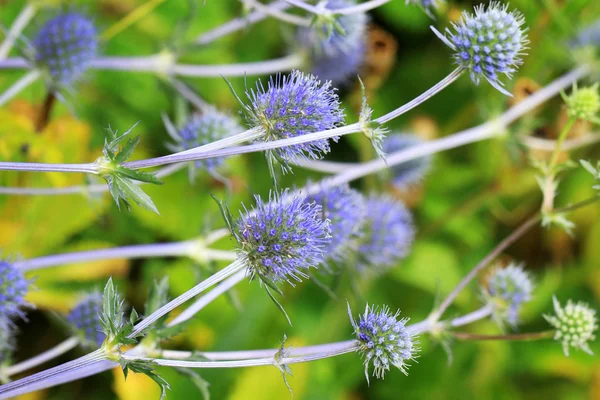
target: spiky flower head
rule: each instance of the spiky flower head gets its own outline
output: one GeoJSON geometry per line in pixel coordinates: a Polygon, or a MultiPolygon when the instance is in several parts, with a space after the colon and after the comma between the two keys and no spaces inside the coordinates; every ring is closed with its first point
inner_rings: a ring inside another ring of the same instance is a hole
{"type": "Polygon", "coordinates": [[[29,282],[25,277],[22,271],[6,260],[0,260],[0,319],[7,321],[15,317],[23,317],[22,308],[28,306],[28,303],[24,300],[28,290],[29,282]]]}
{"type": "Polygon", "coordinates": [[[331,241],[325,250],[327,257],[336,261],[343,261],[348,255],[350,250],[354,244],[360,233],[360,228],[364,220],[366,214],[365,199],[362,194],[352,189],[346,184],[335,186],[328,185],[326,181],[320,186],[320,190],[316,194],[312,195],[307,198],[307,202],[315,202],[322,207],[323,218],[329,220],[331,225],[331,241]]]}
{"type": "Polygon", "coordinates": [[[414,359],[418,350],[418,343],[406,326],[408,318],[397,319],[401,311],[392,314],[386,305],[380,309],[371,307],[367,304],[364,314],[359,316],[357,324],[348,305],[348,312],[358,341],[359,351],[364,361],[367,381],[370,364],[374,365],[372,375],[378,378],[383,378],[386,372],[390,370],[390,366],[394,366],[407,375],[408,361],[414,359]]]}
{"type": "Polygon", "coordinates": [[[595,123],[600,123],[600,118],[598,114],[600,110],[600,94],[598,90],[600,84],[597,82],[591,86],[579,89],[575,83],[571,93],[568,97],[565,93],[561,93],[561,94],[567,106],[567,113],[570,117],[595,123]]]}
{"type": "Polygon", "coordinates": [[[525,22],[524,17],[517,11],[508,11],[508,5],[492,1],[486,6],[482,4],[475,8],[475,14],[464,12],[459,22],[453,25],[455,33],[446,28],[447,37],[433,28],[434,32],[455,52],[454,57],[457,64],[462,68],[469,71],[471,79],[475,84],[479,84],[481,78],[486,79],[494,88],[507,95],[511,94],[503,88],[503,84],[499,79],[499,75],[503,74],[510,79],[522,62],[521,56],[528,43],[526,32],[522,27],[525,22]]]}
{"type": "Polygon", "coordinates": [[[520,309],[523,304],[531,300],[534,285],[528,273],[524,269],[522,264],[510,264],[504,268],[500,267],[495,269],[492,273],[488,282],[487,286],[484,290],[484,294],[487,299],[494,307],[494,318],[500,323],[506,322],[513,327],[517,325],[520,309]]]}
{"type": "Polygon", "coordinates": [[[106,336],[102,328],[100,321],[100,316],[103,306],[103,301],[101,293],[92,293],[84,298],[79,302],[75,306],[70,312],[68,316],[68,322],[74,330],[83,340],[86,345],[100,347],[106,336]]]}
{"type": "Polygon", "coordinates": [[[569,346],[581,350],[591,355],[593,354],[587,343],[595,339],[594,333],[598,328],[596,315],[596,311],[590,308],[587,304],[580,302],[574,303],[569,299],[564,309],[555,297],[553,297],[555,315],[544,315],[544,317],[551,326],[556,329],[554,339],[562,343],[564,354],[569,357],[569,346]]]}
{"type": "Polygon", "coordinates": [[[434,11],[440,8],[445,2],[444,0],[406,0],[406,4],[410,4],[418,6],[431,18],[434,18],[434,11]]]}
{"type": "Polygon", "coordinates": [[[368,20],[367,14],[361,12],[348,14],[336,15],[334,11],[354,6],[357,2],[350,0],[330,0],[319,3],[318,7],[322,7],[324,17],[316,21],[311,28],[299,28],[297,36],[297,41],[307,48],[310,56],[311,72],[323,80],[330,80],[335,84],[346,82],[351,76],[356,74],[364,59],[366,51],[366,32],[368,20]]]}
{"type": "MultiPolygon", "coordinates": [[[[171,134],[176,141],[176,146],[169,146],[172,151],[184,151],[196,147],[208,144],[243,131],[237,120],[231,116],[217,110],[216,108],[211,107],[203,110],[202,114],[194,114],[180,130],[171,134]]],[[[222,165],[224,161],[223,156],[194,161],[193,167],[200,169],[205,169],[210,173],[214,173],[218,167],[222,165]]]]}
{"type": "Polygon", "coordinates": [[[52,84],[56,86],[69,86],[82,76],[96,56],[98,49],[98,35],[94,24],[87,18],[77,12],[68,12],[59,15],[48,21],[41,29],[33,41],[35,53],[34,57],[36,65],[48,73],[52,84]]]}
{"type": "MultiPolygon", "coordinates": [[[[245,106],[248,121],[251,127],[258,130],[260,134],[256,140],[264,142],[300,136],[337,127],[344,121],[344,114],[340,106],[339,98],[330,82],[321,82],[314,75],[304,74],[296,70],[285,76],[278,74],[275,78],[271,78],[266,89],[259,80],[256,91],[246,91],[251,104],[245,106]]],[[[268,151],[267,157],[270,161],[274,158],[280,162],[284,170],[289,169],[287,161],[319,159],[331,150],[327,139],[320,139],[311,142],[294,145],[268,151]]]]}
{"type": "MultiPolygon", "coordinates": [[[[392,179],[392,184],[399,189],[403,189],[411,185],[419,183],[430,168],[431,160],[431,156],[424,156],[391,167],[392,179]]],[[[399,151],[405,150],[411,147],[419,145],[424,141],[417,136],[412,134],[393,134],[387,136],[383,142],[383,150],[386,154],[390,154],[399,151]]]]}
{"type": "Polygon", "coordinates": [[[357,252],[359,270],[371,268],[378,272],[383,272],[388,268],[393,267],[408,254],[414,238],[414,228],[411,215],[403,203],[389,196],[381,195],[371,195],[367,198],[366,205],[367,214],[363,229],[363,233],[357,252]]]}
{"type": "Polygon", "coordinates": [[[280,194],[271,193],[268,203],[263,202],[260,196],[255,196],[256,205],[255,210],[242,212],[240,218],[233,224],[232,232],[239,244],[239,257],[247,267],[251,278],[257,277],[267,282],[277,282],[294,280],[299,281],[306,276],[304,271],[321,264],[326,256],[325,249],[329,246],[331,241],[330,234],[331,230],[329,220],[323,218],[322,207],[314,202],[307,202],[305,194],[292,195],[285,191],[280,194]]]}

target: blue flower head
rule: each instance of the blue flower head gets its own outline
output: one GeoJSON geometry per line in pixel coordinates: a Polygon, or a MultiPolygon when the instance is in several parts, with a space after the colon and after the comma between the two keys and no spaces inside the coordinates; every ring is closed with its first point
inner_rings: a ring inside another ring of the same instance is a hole
{"type": "MultiPolygon", "coordinates": [[[[429,169],[431,164],[431,156],[424,156],[391,167],[392,179],[392,184],[399,189],[404,189],[409,186],[420,182],[429,169]]],[[[407,149],[413,146],[423,143],[422,139],[415,135],[409,134],[394,134],[386,136],[383,142],[383,151],[387,154],[407,149]]]]}
{"type": "Polygon", "coordinates": [[[24,315],[21,309],[29,304],[24,300],[28,290],[29,282],[25,277],[22,271],[17,268],[11,263],[4,260],[0,260],[0,320],[9,323],[12,318],[17,317],[23,317],[24,315]]]}
{"type": "Polygon", "coordinates": [[[82,76],[96,56],[98,49],[98,35],[94,24],[87,18],[75,12],[68,12],[57,16],[46,23],[37,34],[33,41],[33,45],[35,52],[34,58],[36,65],[49,73],[51,83],[56,86],[69,86],[82,76]]]}
{"type": "Polygon", "coordinates": [[[480,5],[475,8],[475,15],[463,11],[460,21],[453,25],[455,32],[445,29],[449,37],[443,35],[433,28],[434,32],[450,47],[455,51],[454,58],[459,66],[469,71],[471,79],[475,84],[479,84],[481,78],[485,78],[493,87],[505,94],[510,95],[503,87],[503,83],[499,79],[499,75],[503,74],[510,79],[522,61],[521,56],[528,43],[527,36],[522,26],[525,22],[524,17],[517,11],[508,12],[508,5],[503,5],[498,2],[490,2],[488,6],[480,5]]]}
{"type": "Polygon", "coordinates": [[[365,199],[362,194],[352,189],[346,184],[335,186],[331,186],[324,182],[317,193],[307,198],[307,202],[315,202],[322,207],[323,217],[331,222],[331,241],[325,250],[327,257],[335,261],[342,261],[347,257],[351,248],[355,243],[360,233],[360,228],[364,220],[366,214],[365,199]]]}
{"type": "MultiPolygon", "coordinates": [[[[338,26],[334,27],[316,23],[312,28],[300,28],[297,35],[297,41],[309,50],[311,72],[323,80],[331,80],[334,84],[343,83],[356,74],[364,59],[366,51],[366,34],[368,19],[366,13],[353,13],[336,16],[332,15],[329,19],[338,26]]],[[[353,6],[355,2],[351,0],[329,0],[324,3],[324,9],[332,11],[353,6]]]]}
{"type": "MultiPolygon", "coordinates": [[[[169,146],[172,151],[184,151],[196,147],[208,144],[243,131],[236,119],[211,107],[206,110],[201,114],[196,114],[190,118],[183,128],[173,134],[174,138],[177,142],[175,146],[169,146]]],[[[222,165],[224,161],[224,157],[218,157],[194,161],[193,167],[200,169],[205,169],[212,174],[216,172],[216,169],[222,165]]]]}
{"type": "Polygon", "coordinates": [[[528,274],[524,269],[522,265],[514,264],[509,264],[507,267],[495,269],[492,274],[484,291],[484,295],[494,307],[494,318],[500,323],[506,322],[513,327],[517,325],[518,321],[519,312],[523,304],[531,300],[534,285],[528,274]]]}
{"type": "Polygon", "coordinates": [[[590,46],[595,48],[600,49],[600,19],[597,20],[581,30],[577,33],[576,37],[569,42],[570,47],[574,49],[575,48],[590,46]]]}
{"type": "Polygon", "coordinates": [[[310,203],[306,201],[306,195],[291,195],[285,190],[282,194],[271,194],[269,201],[265,204],[259,196],[255,196],[256,206],[254,210],[242,212],[240,218],[234,223],[232,232],[239,244],[239,258],[246,264],[251,279],[257,277],[268,282],[277,282],[294,280],[299,281],[306,276],[305,271],[312,267],[316,267],[323,262],[326,256],[326,250],[331,241],[330,234],[331,230],[329,220],[323,218],[322,207],[314,202],[310,203]]]}
{"type": "MultiPolygon", "coordinates": [[[[296,137],[315,132],[331,129],[336,127],[343,123],[344,115],[337,95],[329,82],[321,83],[315,76],[294,71],[290,75],[284,76],[278,74],[275,78],[271,78],[266,89],[261,82],[257,83],[257,90],[246,92],[251,104],[245,106],[248,122],[252,128],[258,129],[261,134],[257,141],[268,141],[296,137]]],[[[289,167],[287,161],[319,159],[331,150],[327,139],[321,139],[306,143],[298,144],[268,151],[267,156],[270,160],[275,159],[279,161],[285,172],[289,167]]]]}
{"type": "Polygon", "coordinates": [[[438,10],[445,1],[443,0],[406,0],[406,4],[412,4],[420,7],[430,18],[434,18],[434,10],[438,10]]]}
{"type": "Polygon", "coordinates": [[[70,312],[67,319],[71,326],[79,336],[83,339],[84,343],[90,346],[98,347],[102,344],[106,337],[100,322],[100,316],[103,306],[103,301],[101,293],[92,293],[81,300],[70,312]]]}
{"type": "Polygon", "coordinates": [[[363,228],[363,233],[357,252],[359,270],[372,269],[381,272],[395,265],[408,254],[414,238],[414,229],[411,214],[401,202],[389,196],[372,195],[367,198],[366,203],[367,216],[363,228]]]}
{"type": "Polygon", "coordinates": [[[368,381],[368,371],[371,363],[373,367],[373,375],[377,378],[383,378],[386,372],[390,370],[390,366],[394,366],[407,375],[407,362],[414,359],[418,350],[418,343],[406,326],[408,318],[398,319],[400,312],[392,314],[387,306],[380,309],[371,307],[367,304],[364,314],[359,316],[358,323],[354,319],[349,306],[348,311],[359,345],[359,352],[364,360],[365,374],[368,381]]]}

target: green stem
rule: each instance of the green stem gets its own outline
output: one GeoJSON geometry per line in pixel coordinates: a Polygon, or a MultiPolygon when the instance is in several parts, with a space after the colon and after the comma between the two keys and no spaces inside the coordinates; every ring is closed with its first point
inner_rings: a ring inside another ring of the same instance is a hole
{"type": "Polygon", "coordinates": [[[556,189],[555,180],[557,174],[556,167],[558,163],[558,159],[563,143],[571,130],[576,120],[575,118],[571,117],[567,122],[560,133],[555,145],[546,173],[543,190],[542,212],[546,214],[552,212],[554,205],[554,198],[556,189]]]}
{"type": "Polygon", "coordinates": [[[554,166],[556,166],[558,159],[559,154],[563,144],[565,140],[577,119],[571,117],[567,122],[560,133],[553,151],[550,163],[550,170],[552,170],[554,166]]]}

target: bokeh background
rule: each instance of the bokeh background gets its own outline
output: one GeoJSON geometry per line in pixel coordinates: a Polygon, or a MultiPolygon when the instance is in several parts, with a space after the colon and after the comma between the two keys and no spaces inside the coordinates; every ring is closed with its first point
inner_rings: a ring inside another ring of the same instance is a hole
{"type": "MultiPolygon", "coordinates": [[[[187,330],[165,345],[175,349],[228,350],[278,347],[285,332],[294,347],[349,339],[352,331],[346,312],[346,298],[358,313],[366,302],[402,309],[402,315],[418,321],[428,316],[437,291],[445,295],[481,257],[539,207],[541,196],[528,157],[543,158],[549,154],[527,151],[518,140],[523,134],[553,139],[567,119],[558,96],[511,127],[507,136],[436,155],[424,183],[403,191],[394,191],[383,176],[372,176],[352,184],[365,192],[388,191],[404,200],[414,213],[418,234],[409,258],[383,276],[367,275],[354,282],[342,278],[334,300],[311,282],[285,288],[284,305],[294,324],[290,327],[257,283],[241,283],[232,297],[224,296],[202,311],[187,330]]],[[[355,354],[294,366],[289,381],[296,399],[600,399],[600,359],[576,351],[567,359],[555,342],[454,342],[451,362],[439,343],[422,336],[420,357],[405,376],[397,370],[367,386],[360,358],[355,354]]],[[[267,195],[272,185],[262,153],[228,159],[226,175],[232,180],[232,194],[206,173],[190,184],[185,170],[167,178],[163,186],[145,187],[162,214],[158,216],[140,208],[119,212],[108,194],[41,197],[0,196],[0,248],[4,256],[31,257],[85,249],[189,239],[224,225],[211,194],[227,199],[234,213],[255,194],[267,195]]],[[[87,162],[99,157],[107,126],[123,131],[139,121],[136,131],[142,139],[134,158],[166,154],[168,137],[161,122],[161,112],[180,122],[194,110],[160,78],[151,74],[93,70],[53,111],[47,127],[36,133],[34,122],[47,93],[42,82],[32,86],[0,110],[0,159],[16,161],[87,162]]],[[[525,14],[531,43],[524,65],[508,87],[516,96],[510,100],[485,83],[476,88],[466,76],[423,105],[389,124],[395,132],[414,132],[428,141],[486,121],[575,65],[566,43],[580,29],[600,17],[600,3],[587,0],[513,0],[510,5],[525,14]]],[[[291,46],[284,40],[291,30],[272,18],[202,47],[188,46],[196,36],[242,13],[238,0],[183,1],[159,0],[151,12],[101,44],[104,55],[151,55],[170,45],[183,50],[182,61],[205,64],[257,61],[283,56],[291,46]]],[[[453,69],[449,50],[429,29],[430,23],[442,29],[477,2],[451,0],[434,22],[419,9],[395,0],[371,13],[369,55],[361,73],[376,115],[389,111],[430,87],[453,69]]],[[[50,269],[33,273],[36,288],[27,299],[37,307],[20,326],[16,359],[25,359],[53,346],[69,335],[53,314],[67,312],[86,290],[100,289],[111,275],[131,306],[141,309],[153,278],[168,276],[173,297],[182,293],[216,268],[181,258],[161,258],[135,261],[113,260],[50,269]]],[[[534,300],[525,306],[520,332],[547,330],[542,314],[552,312],[551,297],[582,299],[597,309],[600,302],[600,206],[590,206],[572,215],[577,226],[572,237],[557,229],[534,229],[502,255],[502,261],[523,261],[537,282],[534,300]]],[[[27,399],[158,399],[159,390],[149,378],[131,374],[126,382],[119,370],[29,395],[27,399]]],[[[259,368],[200,371],[210,385],[211,399],[292,399],[276,368],[259,368]]],[[[101,33],[115,25],[144,1],[132,0],[69,1],[68,5],[92,16],[101,33]]],[[[57,187],[85,183],[81,174],[0,173],[2,186],[57,187]]],[[[207,101],[236,114],[240,107],[222,79],[185,79],[207,101]]],[[[556,203],[562,205],[592,196],[592,178],[580,168],[565,174],[556,203]]],[[[333,147],[330,160],[357,161],[375,157],[366,140],[354,134],[333,147]]],[[[168,399],[201,398],[198,390],[188,378],[166,368],[160,370],[172,386],[168,399]]],[[[457,299],[448,316],[474,311],[482,301],[474,283],[457,299]]],[[[358,97],[357,82],[349,82],[340,92],[350,122],[356,119],[358,97]]],[[[0,0],[0,23],[8,27],[25,2],[0,0]]],[[[294,174],[282,177],[282,186],[300,185],[321,175],[296,168],[294,174]]],[[[28,38],[56,11],[52,6],[39,14],[24,32],[28,38]]],[[[482,321],[464,330],[481,333],[499,333],[492,321],[482,321]]],[[[24,72],[1,70],[0,90],[4,90],[24,72]]],[[[569,155],[573,158],[597,159],[599,145],[569,155]]],[[[231,79],[238,93],[243,93],[244,79],[231,79]]],[[[587,133],[591,127],[579,124],[571,135],[587,133]]],[[[64,362],[83,353],[76,349],[59,359],[64,362]]],[[[224,238],[218,247],[231,250],[234,242],[224,238]]],[[[248,85],[253,87],[256,77],[248,77],[248,85]]],[[[600,353],[600,345],[594,342],[591,348],[600,353]]]]}

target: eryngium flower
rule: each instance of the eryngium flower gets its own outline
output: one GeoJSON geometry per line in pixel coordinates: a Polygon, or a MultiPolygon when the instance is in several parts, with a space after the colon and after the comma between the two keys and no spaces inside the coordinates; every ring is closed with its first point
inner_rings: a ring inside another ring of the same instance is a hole
{"type": "Polygon", "coordinates": [[[103,304],[102,295],[99,293],[94,293],[87,296],[79,302],[75,306],[68,315],[68,322],[75,331],[83,340],[85,344],[92,346],[100,346],[106,337],[101,325],[99,316],[102,311],[103,304]]]}
{"type": "Polygon", "coordinates": [[[348,251],[352,246],[358,235],[366,214],[365,199],[362,194],[352,189],[346,184],[335,186],[330,186],[325,182],[317,193],[308,197],[307,202],[315,202],[322,207],[323,218],[329,220],[331,224],[331,242],[326,248],[327,257],[337,261],[343,261],[348,255],[348,251]]]}
{"type": "Polygon", "coordinates": [[[313,202],[306,202],[306,195],[291,195],[285,191],[279,195],[271,193],[269,202],[263,203],[260,196],[255,196],[256,208],[251,212],[245,210],[233,226],[233,234],[240,246],[239,251],[239,257],[247,266],[251,279],[257,277],[268,282],[276,282],[287,281],[291,283],[291,279],[298,281],[307,276],[303,271],[321,264],[326,256],[325,250],[331,241],[330,236],[331,229],[329,221],[323,218],[321,206],[313,202]]]}
{"type": "Polygon", "coordinates": [[[459,22],[453,25],[455,34],[446,29],[449,39],[433,28],[437,35],[450,47],[455,51],[454,58],[459,66],[469,71],[472,81],[477,85],[483,77],[495,88],[505,94],[511,94],[502,88],[503,84],[499,79],[499,74],[503,74],[510,79],[522,61],[521,56],[528,42],[525,31],[522,27],[525,21],[523,16],[517,11],[508,12],[508,5],[503,5],[498,2],[490,2],[487,8],[482,4],[475,8],[475,15],[464,12],[459,22]]]}
{"type": "MultiPolygon", "coordinates": [[[[331,80],[334,84],[343,83],[356,74],[364,59],[366,48],[366,30],[368,19],[366,13],[353,13],[330,17],[337,25],[337,29],[331,26],[323,26],[317,23],[311,28],[299,28],[297,40],[309,49],[311,64],[311,72],[323,80],[331,80]]],[[[324,6],[328,10],[336,10],[354,6],[355,2],[351,0],[328,0],[324,6]]]]}
{"type": "Polygon", "coordinates": [[[371,362],[374,368],[373,375],[377,378],[383,378],[386,372],[390,370],[390,365],[395,367],[407,375],[407,362],[414,359],[418,349],[417,342],[406,326],[407,318],[398,320],[399,310],[393,315],[386,305],[381,310],[371,307],[367,304],[364,314],[359,316],[358,324],[356,323],[349,307],[348,311],[359,345],[359,351],[364,360],[366,380],[371,362]]]}
{"type": "Polygon", "coordinates": [[[570,42],[570,46],[573,48],[590,46],[593,47],[600,47],[600,20],[597,20],[577,33],[577,36],[570,42]]]}
{"type": "Polygon", "coordinates": [[[414,238],[414,230],[411,214],[401,202],[388,196],[372,195],[367,198],[366,205],[367,214],[365,223],[363,225],[363,233],[357,253],[359,269],[373,268],[377,271],[383,272],[388,268],[394,266],[408,254],[414,238]]]}
{"type": "Polygon", "coordinates": [[[444,2],[444,0],[406,0],[406,4],[411,4],[419,6],[429,17],[434,18],[433,10],[438,9],[444,2]]]}
{"type": "Polygon", "coordinates": [[[518,317],[521,305],[531,300],[531,296],[534,286],[531,279],[526,271],[524,270],[522,265],[511,264],[504,268],[498,268],[494,270],[490,278],[486,289],[484,293],[488,299],[494,306],[494,316],[499,323],[505,321],[512,326],[516,325],[518,321],[518,317]]]}
{"type": "MultiPolygon", "coordinates": [[[[242,132],[243,130],[234,118],[212,107],[201,114],[194,114],[186,124],[177,134],[177,146],[170,146],[172,151],[184,151],[196,147],[208,144],[238,133],[242,132]]],[[[210,173],[214,173],[218,167],[222,165],[224,161],[224,157],[216,157],[200,160],[196,160],[193,165],[197,168],[204,168],[210,173]]]]}
{"type": "MultiPolygon", "coordinates": [[[[424,156],[391,167],[392,179],[392,184],[399,189],[404,189],[409,186],[420,182],[429,169],[431,164],[431,156],[424,156]]],[[[407,149],[413,146],[420,145],[424,141],[416,135],[408,134],[393,134],[386,137],[383,142],[383,151],[387,154],[407,149]]]]}
{"type": "Polygon", "coordinates": [[[24,315],[20,308],[27,306],[25,299],[27,293],[29,282],[21,271],[12,264],[1,259],[0,264],[0,319],[7,321],[14,317],[21,317],[24,315]]]}
{"type": "Polygon", "coordinates": [[[37,66],[47,71],[53,84],[59,86],[68,86],[81,77],[97,55],[98,45],[98,35],[95,27],[91,21],[78,13],[68,12],[57,16],[46,23],[41,29],[33,41],[35,52],[35,62],[37,66]]]}
{"type": "Polygon", "coordinates": [[[597,82],[591,86],[579,89],[575,83],[573,86],[573,90],[569,96],[561,92],[561,94],[567,106],[567,113],[570,117],[596,123],[600,123],[600,117],[597,115],[600,111],[600,94],[598,90],[600,84],[597,82]]]}
{"type": "Polygon", "coordinates": [[[553,297],[554,308],[555,312],[555,316],[543,315],[549,324],[556,329],[554,339],[562,343],[564,354],[569,357],[569,347],[582,350],[591,355],[594,354],[589,347],[588,342],[595,339],[594,333],[598,328],[596,315],[596,311],[590,308],[587,304],[579,302],[575,304],[569,299],[566,306],[563,308],[555,297],[553,297]]]}
{"type": "MultiPolygon", "coordinates": [[[[298,71],[293,71],[290,75],[284,76],[278,74],[275,78],[271,78],[266,89],[261,82],[257,83],[257,90],[245,92],[252,103],[245,106],[249,123],[252,127],[261,130],[261,135],[257,141],[269,141],[294,137],[334,128],[340,125],[344,119],[344,114],[340,107],[339,99],[330,82],[321,83],[317,78],[309,74],[304,74],[298,71]]],[[[287,161],[292,161],[300,159],[319,159],[331,150],[327,138],[314,141],[285,147],[268,151],[268,157],[274,157],[282,163],[282,167],[287,170],[287,161]]]]}

